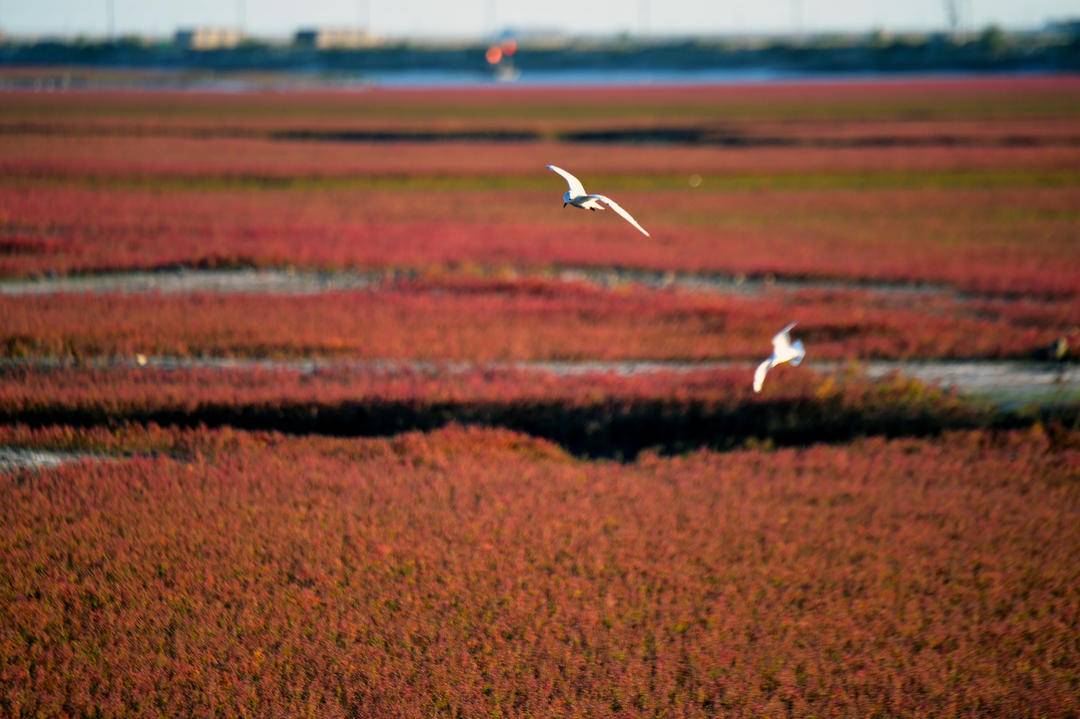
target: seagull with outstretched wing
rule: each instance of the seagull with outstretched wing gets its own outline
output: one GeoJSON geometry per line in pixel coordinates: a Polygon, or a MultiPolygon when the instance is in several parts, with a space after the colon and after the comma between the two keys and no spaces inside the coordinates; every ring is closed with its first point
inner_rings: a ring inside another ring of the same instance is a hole
{"type": "Polygon", "coordinates": [[[757,368],[754,375],[753,388],[755,392],[760,392],[767,373],[770,369],[780,364],[789,362],[794,366],[798,366],[805,356],[805,350],[801,340],[797,340],[793,343],[790,338],[790,330],[796,326],[797,322],[791,322],[772,338],[773,352],[770,358],[763,361],[757,368]]]}
{"type": "Polygon", "coordinates": [[[591,194],[586,192],[581,181],[565,170],[553,165],[547,165],[547,168],[563,177],[568,182],[568,189],[563,196],[563,204],[564,208],[569,205],[582,209],[594,211],[598,210],[603,211],[609,207],[646,236],[651,236],[626,210],[613,200],[606,196],[597,194],[591,194]]]}

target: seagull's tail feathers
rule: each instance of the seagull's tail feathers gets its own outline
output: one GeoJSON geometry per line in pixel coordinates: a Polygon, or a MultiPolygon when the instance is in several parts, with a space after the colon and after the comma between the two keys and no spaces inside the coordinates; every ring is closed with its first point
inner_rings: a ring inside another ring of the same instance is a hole
{"type": "Polygon", "coordinates": [[[806,353],[802,340],[797,340],[791,344],[793,349],[797,354],[791,361],[791,366],[799,366],[803,360],[806,353]]]}

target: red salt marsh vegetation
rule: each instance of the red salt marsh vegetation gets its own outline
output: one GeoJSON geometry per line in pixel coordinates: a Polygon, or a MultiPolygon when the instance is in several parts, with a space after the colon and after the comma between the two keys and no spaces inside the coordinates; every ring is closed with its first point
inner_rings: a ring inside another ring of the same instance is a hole
{"type": "Polygon", "coordinates": [[[965,290],[999,293],[1070,296],[1080,284],[1075,186],[1045,186],[979,187],[900,189],[862,187],[858,176],[835,188],[814,188],[814,177],[793,175],[796,186],[787,189],[764,186],[722,187],[697,195],[680,176],[681,189],[639,187],[598,182],[639,216],[654,238],[637,237],[615,218],[559,209],[558,198],[563,188],[555,175],[539,170],[530,190],[500,189],[479,179],[474,190],[452,189],[463,179],[426,181],[417,177],[373,181],[369,188],[279,189],[228,188],[193,190],[0,185],[0,272],[11,275],[171,266],[269,266],[403,268],[611,266],[788,276],[948,283],[965,290]]]}
{"type": "Polygon", "coordinates": [[[0,113],[3,178],[0,182],[0,274],[25,275],[166,266],[275,266],[444,269],[462,266],[540,268],[556,265],[611,266],[952,284],[966,291],[1071,296],[1079,284],[1077,246],[1079,88],[1074,78],[1015,78],[988,81],[865,83],[730,88],[318,93],[301,96],[150,93],[8,94],[0,113]],[[612,218],[557,211],[562,184],[542,166],[562,162],[592,186],[614,193],[653,231],[654,240],[632,236],[612,218]],[[494,128],[520,134],[495,142],[483,134],[494,128]]]}
{"type": "MultiPolygon", "coordinates": [[[[738,123],[740,127],[770,123],[825,125],[837,129],[860,123],[949,121],[969,125],[986,122],[1033,120],[1037,122],[1068,120],[1080,111],[1076,100],[1080,84],[1075,76],[1033,76],[972,79],[938,79],[897,81],[703,86],[476,89],[365,89],[357,92],[235,93],[97,91],[72,93],[7,92],[0,113],[0,126],[11,132],[50,128],[70,132],[93,127],[120,133],[154,132],[162,130],[261,131],[303,128],[364,129],[375,127],[419,129],[472,128],[549,131],[617,126],[643,127],[676,124],[738,123]]],[[[1075,130],[1060,128],[1065,136],[1075,135],[1075,130]]]]}
{"type": "Polygon", "coordinates": [[[573,156],[575,165],[600,176],[647,172],[705,176],[735,173],[761,179],[772,173],[820,172],[823,168],[864,173],[995,169],[1076,170],[1080,156],[1080,133],[1070,121],[1076,136],[1054,141],[1030,133],[1033,125],[1011,123],[999,129],[1002,135],[979,140],[980,126],[962,127],[944,124],[914,128],[874,127],[875,136],[847,138],[818,137],[810,146],[798,146],[812,141],[778,136],[771,140],[744,138],[751,148],[725,149],[694,144],[641,144],[632,153],[615,152],[605,143],[541,141],[472,142],[364,141],[306,141],[295,139],[174,137],[117,135],[90,138],[65,135],[0,135],[0,169],[6,177],[58,181],[77,178],[85,182],[171,183],[193,185],[224,181],[277,184],[292,180],[357,181],[367,177],[418,175],[465,177],[506,176],[519,185],[526,176],[535,176],[554,158],[573,156]],[[918,145],[920,139],[936,137],[935,133],[958,133],[955,139],[918,145]],[[912,135],[910,141],[898,133],[902,130],[912,135]],[[969,147],[961,138],[975,138],[969,147]],[[881,147],[872,144],[876,136],[881,147]]]}
{"type": "Polygon", "coordinates": [[[919,297],[859,290],[773,291],[746,296],[677,290],[659,291],[631,285],[613,289],[553,280],[453,280],[399,281],[377,289],[308,295],[69,295],[65,294],[0,297],[0,354],[7,357],[73,357],[154,355],[287,357],[332,356],[373,359],[509,361],[514,360],[669,360],[752,359],[768,353],[770,336],[788,321],[799,319],[798,334],[810,345],[816,358],[1023,358],[1041,355],[1062,336],[1071,344],[1080,343],[1080,305],[1076,300],[1044,302],[965,300],[943,294],[919,297]]]}
{"type": "Polygon", "coordinates": [[[1080,439],[1075,402],[1034,411],[1003,409],[894,375],[871,383],[857,371],[815,374],[817,358],[1075,358],[1080,341],[1080,80],[1071,76],[705,88],[274,93],[4,93],[0,108],[0,631],[0,716],[659,716],[1076,717],[1080,712],[1080,439]],[[254,267],[376,271],[372,287],[311,294],[57,293],[8,280],[107,271],[254,267]],[[551,161],[575,171],[590,189],[611,193],[654,234],[644,239],[616,217],[560,209],[561,179],[542,168],[551,161]],[[659,286],[670,272],[837,281],[835,285],[759,284],[704,290],[619,283],[637,268],[659,286]],[[750,380],[776,329],[797,318],[809,362],[773,369],[760,395],[750,380]],[[732,360],[730,367],[582,373],[557,361],[732,360]],[[11,449],[66,452],[61,467],[2,460],[11,449]]]}
{"type": "MultiPolygon", "coordinates": [[[[50,406],[98,408],[105,414],[172,407],[186,412],[204,404],[268,405],[309,401],[327,405],[353,400],[435,403],[473,401],[510,403],[549,400],[590,403],[615,400],[659,399],[745,402],[754,399],[810,399],[848,390],[865,398],[890,386],[854,380],[845,387],[809,372],[782,367],[775,371],[785,380],[770,384],[767,394],[755,396],[750,387],[753,365],[687,372],[653,372],[624,376],[613,373],[575,373],[564,377],[558,373],[521,371],[510,368],[479,368],[456,371],[452,365],[425,368],[391,367],[323,368],[310,371],[300,368],[191,368],[58,366],[53,368],[6,367],[0,375],[4,410],[13,415],[50,406]]],[[[927,398],[946,400],[948,395],[902,381],[892,388],[898,395],[925,390],[927,398]]]]}
{"type": "Polygon", "coordinates": [[[576,461],[544,442],[504,431],[459,429],[374,440],[295,438],[230,431],[185,433],[29,431],[4,429],[5,442],[166,450],[165,455],[83,463],[0,478],[0,667],[0,706],[6,715],[181,714],[366,716],[768,716],[1065,717],[1077,713],[1080,505],[1075,432],[1051,440],[1041,432],[951,434],[935,440],[860,441],[848,446],[644,457],[630,465],[576,461]]]}

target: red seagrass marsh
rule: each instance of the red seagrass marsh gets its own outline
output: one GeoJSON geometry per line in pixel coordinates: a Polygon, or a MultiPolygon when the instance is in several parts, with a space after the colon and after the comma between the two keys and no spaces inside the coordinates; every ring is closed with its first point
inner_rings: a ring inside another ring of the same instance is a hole
{"type": "Polygon", "coordinates": [[[1036,75],[679,87],[174,91],[0,91],[0,716],[634,717],[1077,717],[1080,704],[1080,78],[1036,75]],[[609,213],[561,207],[565,183],[544,165],[563,166],[631,211],[651,238],[609,213]],[[794,321],[807,359],[771,369],[759,394],[751,381],[779,328],[794,321]]]}

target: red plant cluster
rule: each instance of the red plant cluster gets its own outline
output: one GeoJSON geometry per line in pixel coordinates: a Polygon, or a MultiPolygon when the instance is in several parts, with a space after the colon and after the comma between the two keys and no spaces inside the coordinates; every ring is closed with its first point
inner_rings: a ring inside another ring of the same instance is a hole
{"type": "Polygon", "coordinates": [[[1028,357],[1063,337],[1079,340],[1080,305],[1075,301],[1017,303],[961,300],[946,294],[913,296],[857,290],[770,291],[751,296],[698,292],[649,290],[639,286],[605,289],[576,282],[525,280],[453,280],[402,282],[379,289],[307,295],[114,295],[0,297],[0,350],[8,357],[40,355],[86,357],[101,355],[321,356],[336,355],[360,358],[498,361],[523,360],[752,359],[769,355],[771,336],[788,321],[799,320],[797,332],[817,358],[921,358],[1028,357]]]}
{"type": "MultiPolygon", "coordinates": [[[[861,441],[850,446],[645,458],[632,465],[577,462],[546,443],[504,431],[451,429],[384,440],[297,439],[232,432],[192,432],[170,445],[179,455],[83,463],[0,479],[0,712],[8,716],[121,714],[397,717],[462,716],[1070,716],[1080,711],[1076,693],[1080,526],[1076,439],[1054,447],[1040,434],[952,434],[940,440],[861,441]]],[[[31,433],[37,443],[73,442],[70,432],[31,433]]]]}

